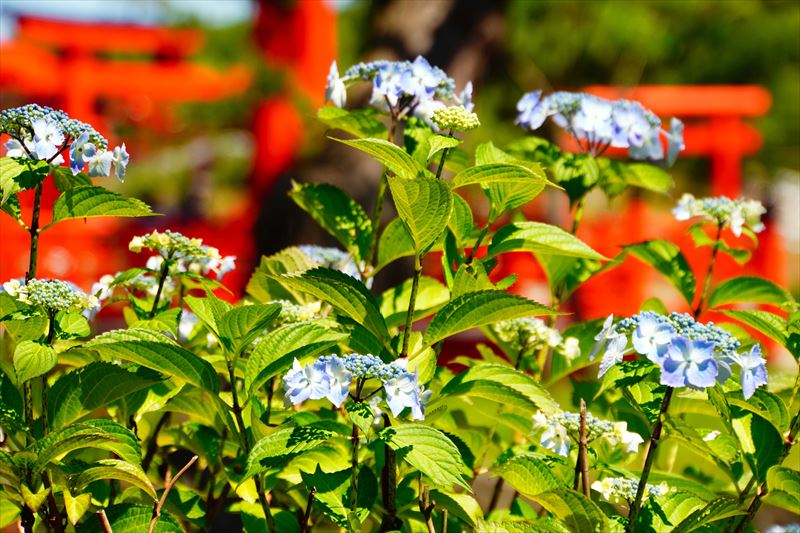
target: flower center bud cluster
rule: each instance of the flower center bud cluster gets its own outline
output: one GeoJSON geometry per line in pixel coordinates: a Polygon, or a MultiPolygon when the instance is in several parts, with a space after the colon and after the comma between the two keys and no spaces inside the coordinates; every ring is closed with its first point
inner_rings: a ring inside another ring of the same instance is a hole
{"type": "MultiPolygon", "coordinates": [[[[578,444],[580,437],[580,413],[565,412],[549,415],[539,412],[533,416],[534,424],[532,433],[540,435],[540,445],[544,448],[563,456],[568,456],[572,441],[578,444]]],[[[588,443],[603,438],[614,447],[621,446],[626,453],[636,453],[643,440],[639,434],[628,431],[626,422],[613,422],[602,420],[587,412],[586,417],[586,434],[588,443]]]]}
{"type": "Polygon", "coordinates": [[[688,193],[685,193],[672,211],[677,220],[687,220],[694,217],[700,217],[714,222],[721,227],[730,227],[732,232],[737,236],[741,235],[743,226],[748,226],[755,234],[763,231],[765,227],[760,218],[767,211],[760,201],[741,198],[734,200],[724,196],[704,198],[699,199],[688,193]]]}
{"type": "Polygon", "coordinates": [[[313,261],[323,267],[337,270],[357,279],[361,279],[361,275],[358,266],[351,255],[339,249],[332,247],[326,247],[314,245],[300,245],[297,248],[313,261]]]}
{"type": "Polygon", "coordinates": [[[478,116],[473,112],[467,111],[463,106],[457,105],[439,109],[433,112],[432,119],[433,123],[441,130],[469,131],[477,128],[481,125],[478,116]]]}
{"type": "MultiPolygon", "coordinates": [[[[640,480],[620,477],[608,477],[592,483],[591,488],[601,494],[603,499],[611,503],[619,503],[624,500],[630,504],[635,500],[640,480]]],[[[669,492],[669,488],[667,484],[662,482],[658,485],[647,484],[644,494],[644,498],[663,496],[669,492]]]]}
{"type": "Polygon", "coordinates": [[[235,269],[235,256],[221,256],[217,248],[203,244],[201,239],[187,237],[179,233],[168,230],[162,233],[155,230],[150,234],[134,237],[129,244],[129,250],[138,253],[143,249],[148,249],[156,252],[160,255],[149,258],[146,266],[152,270],[162,269],[164,259],[174,262],[178,271],[207,274],[213,271],[219,280],[227,273],[235,269]]]}
{"type": "Polygon", "coordinates": [[[424,419],[424,408],[431,394],[420,384],[416,374],[408,371],[406,359],[399,359],[389,364],[384,363],[374,355],[349,354],[344,356],[332,355],[322,356],[312,363],[303,366],[295,359],[293,367],[283,378],[286,404],[296,405],[308,399],[319,399],[326,398],[338,408],[343,404],[354,381],[376,379],[381,382],[387,404],[393,415],[397,416],[407,407],[411,409],[412,419],[424,419]]]}
{"type": "Polygon", "coordinates": [[[551,347],[563,354],[567,359],[572,360],[580,356],[580,348],[578,339],[573,337],[564,338],[558,330],[547,326],[543,320],[536,318],[528,317],[503,321],[493,324],[491,328],[501,341],[517,345],[521,351],[538,350],[547,346],[551,347]]]}
{"type": "Polygon", "coordinates": [[[17,280],[11,280],[3,284],[4,291],[22,303],[45,308],[49,312],[65,311],[70,312],[81,312],[97,307],[99,303],[97,298],[86,294],[73,284],[61,280],[45,279],[33,279],[24,284],[17,280]]]}

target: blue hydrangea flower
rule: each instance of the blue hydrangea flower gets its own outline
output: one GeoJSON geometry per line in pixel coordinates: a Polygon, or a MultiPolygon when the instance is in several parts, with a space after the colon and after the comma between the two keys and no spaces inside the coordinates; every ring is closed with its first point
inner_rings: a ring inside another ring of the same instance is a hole
{"type": "Polygon", "coordinates": [[[694,340],[679,336],[673,339],[669,345],[665,356],[661,363],[661,384],[676,387],[688,386],[700,389],[713,386],[716,382],[718,371],[718,364],[714,357],[714,343],[698,339],[694,340]]]}
{"type": "Polygon", "coordinates": [[[113,160],[113,156],[112,152],[107,151],[99,153],[89,161],[88,172],[88,177],[106,177],[110,175],[111,171],[111,165],[113,160]]]}
{"type": "Polygon", "coordinates": [[[541,99],[542,90],[527,93],[521,98],[517,104],[518,115],[515,121],[515,123],[520,125],[527,129],[532,130],[538,129],[544,122],[549,114],[547,109],[541,99]]]}
{"type": "Polygon", "coordinates": [[[325,370],[325,364],[320,364],[319,361],[309,364],[304,367],[300,364],[298,360],[294,358],[293,367],[284,377],[283,381],[285,393],[285,401],[289,404],[295,405],[309,399],[319,399],[324,398],[329,394],[330,388],[330,379],[325,370]]]}
{"type": "Polygon", "coordinates": [[[635,350],[657,364],[661,362],[672,339],[675,333],[674,328],[670,325],[661,321],[657,320],[655,316],[645,316],[639,320],[638,326],[634,331],[632,335],[632,342],[635,350]]]}
{"type": "Polygon", "coordinates": [[[96,154],[97,150],[94,144],[89,141],[90,136],[88,132],[84,132],[70,145],[70,168],[73,174],[76,175],[81,172],[86,165],[96,154]]]}
{"type": "Polygon", "coordinates": [[[325,100],[326,102],[330,101],[333,105],[339,108],[343,108],[346,102],[346,87],[342,78],[340,78],[336,61],[334,60],[331,65],[327,81],[325,92],[325,100]]]}
{"type": "Polygon", "coordinates": [[[48,160],[52,158],[57,154],[61,144],[64,143],[65,138],[57,122],[41,118],[33,121],[31,125],[33,130],[34,136],[33,141],[35,158],[42,160],[48,160]]]}
{"type": "Polygon", "coordinates": [[[352,380],[352,373],[348,371],[343,362],[339,357],[333,356],[325,364],[324,371],[328,378],[329,385],[329,389],[326,396],[337,408],[341,406],[345,399],[347,398],[352,380]]]}
{"type": "Polygon", "coordinates": [[[124,182],[126,169],[129,159],[129,154],[127,153],[125,143],[123,143],[121,147],[115,147],[113,153],[112,158],[113,164],[114,162],[115,175],[120,182],[124,182]]]}
{"type": "Polygon", "coordinates": [[[749,352],[740,354],[735,358],[735,362],[740,366],[741,370],[740,378],[744,398],[749,399],[754,393],[756,388],[767,384],[767,374],[766,363],[762,355],[760,345],[755,344],[749,352]]]}

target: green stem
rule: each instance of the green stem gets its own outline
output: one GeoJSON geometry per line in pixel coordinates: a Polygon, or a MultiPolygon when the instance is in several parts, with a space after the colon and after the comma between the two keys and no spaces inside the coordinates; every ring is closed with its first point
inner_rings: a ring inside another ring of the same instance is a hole
{"type": "Polygon", "coordinates": [[[704,287],[697,305],[694,311],[694,317],[698,319],[702,311],[702,310],[705,299],[706,299],[712,278],[713,270],[717,256],[721,243],[722,224],[718,224],[717,228],[717,232],[710,259],[704,282],[704,287]]]}
{"type": "MultiPolygon", "coordinates": [[[[41,413],[43,428],[43,435],[46,436],[48,432],[48,395],[49,387],[47,379],[47,374],[45,373],[41,378],[42,391],[41,394],[41,413]]],[[[55,335],[56,317],[56,312],[51,310],[49,313],[49,325],[46,343],[52,347],[55,335]]]]}
{"type": "Polygon", "coordinates": [[[639,512],[650,473],[655,458],[655,454],[659,441],[663,424],[663,418],[667,411],[673,394],[674,388],[667,386],[658,417],[654,425],[644,465],[639,482],[636,497],[629,510],[628,523],[626,529],[626,533],[632,533],[634,530],[636,518],[639,512]]]}
{"type": "Polygon", "coordinates": [[[586,196],[581,197],[576,206],[571,229],[571,233],[574,235],[576,234],[581,223],[583,218],[586,196]]]}
{"type": "Polygon", "coordinates": [[[165,282],[169,272],[169,259],[164,258],[160,274],[159,282],[157,290],[149,316],[150,319],[154,318],[163,289],[165,282]]]}
{"type": "MultiPolygon", "coordinates": [[[[440,179],[449,150],[447,147],[442,150],[442,154],[437,168],[436,179],[440,179]]],[[[449,129],[448,137],[453,138],[453,129],[449,129]]]]}
{"type": "MultiPolygon", "coordinates": [[[[385,201],[386,193],[388,186],[388,169],[384,169],[380,180],[375,202],[371,219],[371,226],[372,230],[367,257],[365,258],[367,266],[373,263],[376,252],[381,219],[385,201]]],[[[396,144],[396,138],[397,119],[393,112],[390,117],[390,125],[388,135],[388,141],[396,144]]]]}
{"type": "Polygon", "coordinates": [[[36,277],[37,270],[39,231],[39,222],[41,206],[42,191],[43,187],[40,182],[35,188],[32,218],[31,224],[29,228],[30,240],[30,248],[29,267],[26,276],[26,283],[36,277]]]}
{"type": "Polygon", "coordinates": [[[408,357],[408,347],[412,330],[413,318],[421,273],[421,264],[420,257],[417,253],[415,256],[414,274],[412,283],[412,287],[404,330],[401,357],[408,357]]]}
{"type": "MultiPolygon", "coordinates": [[[[240,442],[244,449],[245,455],[249,455],[250,451],[250,445],[248,436],[242,414],[242,410],[239,402],[234,369],[234,363],[228,360],[228,369],[233,405],[232,407],[240,434],[240,442]]],[[[263,483],[261,475],[256,475],[254,480],[260,503],[265,516],[268,530],[271,533],[275,532],[275,525],[274,518],[271,512],[269,504],[266,499],[266,495],[262,489],[263,483]]]]}
{"type": "MultiPolygon", "coordinates": [[[[403,523],[397,518],[397,503],[396,499],[397,483],[396,477],[397,475],[396,456],[395,451],[384,443],[384,463],[381,473],[381,488],[383,504],[385,512],[380,527],[380,532],[385,532],[399,530],[403,523]]],[[[384,414],[383,417],[385,429],[391,425],[388,415],[384,414]]]]}
{"type": "Polygon", "coordinates": [[[350,510],[355,511],[357,506],[358,484],[358,461],[359,439],[359,432],[358,427],[355,423],[352,425],[351,440],[351,474],[350,497],[350,510]]]}
{"type": "Polygon", "coordinates": [[[470,264],[473,260],[484,239],[488,233],[489,228],[494,221],[490,219],[482,229],[476,240],[475,244],[471,250],[469,255],[466,260],[466,264],[470,264]]]}

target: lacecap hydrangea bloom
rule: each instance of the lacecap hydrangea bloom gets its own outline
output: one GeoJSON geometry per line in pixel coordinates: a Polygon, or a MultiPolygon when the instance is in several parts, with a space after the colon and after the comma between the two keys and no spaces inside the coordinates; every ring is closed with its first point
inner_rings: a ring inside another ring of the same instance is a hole
{"type": "Polygon", "coordinates": [[[432,122],[439,130],[468,131],[478,128],[480,124],[478,117],[474,112],[468,111],[462,106],[457,105],[455,106],[446,107],[436,110],[432,115],[432,122]]]}
{"type": "MultiPolygon", "coordinates": [[[[539,412],[534,415],[533,434],[539,434],[539,442],[542,447],[562,456],[568,456],[571,448],[571,441],[579,442],[580,432],[580,413],[565,412],[552,415],[547,415],[539,412]]],[[[588,443],[603,437],[613,447],[619,446],[627,453],[636,453],[643,440],[638,433],[627,431],[627,422],[612,422],[602,420],[587,412],[586,417],[586,434],[588,443]]]]}
{"type": "Polygon", "coordinates": [[[526,93],[517,104],[518,115],[516,123],[529,130],[537,130],[550,116],[555,123],[573,136],[583,152],[600,156],[609,146],[627,149],[630,157],[636,159],[665,160],[670,166],[684,148],[682,121],[672,118],[669,131],[664,130],[658,117],[637,102],[623,99],[612,101],[589,94],[559,91],[542,97],[542,90],[526,93]],[[667,141],[667,150],[665,155],[661,140],[662,135],[667,141]]]}
{"type": "Polygon", "coordinates": [[[518,345],[522,351],[536,351],[546,346],[550,347],[563,354],[567,359],[572,360],[580,356],[580,348],[578,339],[573,337],[564,338],[558,330],[547,326],[540,318],[527,317],[498,322],[490,326],[492,330],[501,341],[518,345]]]}
{"type": "Polygon", "coordinates": [[[173,261],[179,271],[207,274],[213,271],[219,280],[227,273],[235,269],[235,256],[222,256],[217,248],[202,244],[202,239],[189,238],[177,232],[167,230],[162,233],[155,230],[147,235],[133,237],[129,244],[129,248],[132,252],[139,253],[144,248],[158,253],[158,256],[152,257],[148,260],[148,268],[155,270],[162,268],[163,260],[173,261]]]}
{"type": "MultiPolygon", "coordinates": [[[[608,477],[592,483],[591,488],[601,494],[603,499],[611,503],[617,504],[624,500],[629,504],[635,501],[639,485],[639,480],[630,478],[618,477],[608,477]]],[[[647,484],[644,494],[644,498],[663,496],[669,492],[669,486],[664,482],[658,485],[647,484]]]]}
{"type": "Polygon", "coordinates": [[[107,140],[90,125],[69,117],[65,112],[36,104],[31,104],[20,107],[0,111],[0,133],[5,133],[11,138],[5,145],[9,157],[43,160],[53,165],[61,165],[64,161],[63,153],[69,144],[70,168],[75,175],[88,166],[88,176],[93,177],[110,175],[113,163],[115,175],[120,181],[124,181],[129,155],[124,144],[109,151],[107,140]]]}
{"type": "Polygon", "coordinates": [[[678,202],[672,212],[676,219],[682,221],[695,217],[700,217],[713,222],[722,227],[729,227],[737,237],[741,235],[743,226],[749,227],[753,232],[758,233],[764,230],[765,226],[761,221],[761,217],[766,211],[765,207],[757,200],[743,199],[733,200],[724,196],[697,199],[689,193],[685,193],[678,202]]]}
{"type": "Polygon", "coordinates": [[[99,305],[98,300],[95,296],[86,294],[73,284],[65,281],[52,279],[32,279],[23,284],[19,280],[13,279],[3,284],[3,288],[6,293],[23,303],[44,308],[46,311],[55,313],[60,311],[73,312],[81,312],[95,308],[99,305]]]}
{"type": "Polygon", "coordinates": [[[445,101],[461,105],[468,111],[472,111],[472,83],[468,83],[458,96],[455,92],[455,83],[443,70],[431,65],[423,56],[419,56],[413,61],[387,61],[383,60],[357,64],[347,69],[341,77],[335,61],[331,65],[326,88],[325,99],[338,107],[344,107],[346,100],[347,86],[360,81],[372,81],[372,89],[370,104],[385,112],[391,112],[395,117],[417,116],[430,124],[432,115],[436,110],[446,107],[445,101]]]}
{"type": "Polygon", "coordinates": [[[338,408],[343,404],[348,395],[353,381],[374,379],[380,381],[385,394],[386,403],[394,416],[398,416],[406,407],[410,408],[413,419],[419,420],[424,419],[424,408],[431,394],[420,384],[416,374],[408,371],[406,359],[399,359],[389,364],[384,363],[377,357],[373,355],[348,354],[343,356],[333,355],[323,356],[304,366],[295,358],[292,369],[283,377],[286,404],[296,405],[305,401],[326,398],[338,408]]]}
{"type": "Polygon", "coordinates": [[[599,369],[601,376],[628,353],[628,339],[630,335],[632,351],[646,357],[661,369],[660,384],[678,388],[686,386],[695,389],[704,389],[726,381],[730,377],[734,363],[740,367],[740,380],[744,398],[749,399],[757,388],[767,383],[766,363],[762,355],[760,345],[756,344],[747,352],[739,352],[740,342],[729,333],[711,323],[699,323],[689,314],[673,313],[662,315],[648,310],[623,320],[614,325],[612,315],[607,318],[602,330],[595,338],[597,342],[592,357],[604,351],[599,369]]]}

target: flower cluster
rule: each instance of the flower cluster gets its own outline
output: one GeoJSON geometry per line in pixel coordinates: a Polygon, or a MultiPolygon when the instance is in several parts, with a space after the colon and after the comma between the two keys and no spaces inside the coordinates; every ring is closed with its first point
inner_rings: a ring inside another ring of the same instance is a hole
{"type": "MultiPolygon", "coordinates": [[[[635,479],[620,477],[607,477],[602,480],[598,480],[592,483],[591,488],[601,494],[603,499],[611,503],[620,503],[623,499],[630,504],[635,500],[639,485],[639,480],[635,479]]],[[[644,498],[652,497],[661,497],[669,492],[669,486],[664,482],[658,485],[647,484],[644,493],[644,498]]]]}
{"type": "Polygon", "coordinates": [[[412,419],[420,420],[424,418],[424,408],[431,394],[420,385],[416,374],[408,371],[406,359],[399,359],[390,364],[385,364],[377,357],[373,355],[348,354],[343,356],[332,355],[319,357],[315,362],[302,366],[295,358],[292,369],[283,377],[286,404],[295,405],[309,399],[319,399],[326,398],[338,408],[348,396],[353,380],[375,379],[380,381],[384,390],[386,402],[393,416],[397,416],[407,407],[411,408],[412,419]]]}
{"type": "Polygon", "coordinates": [[[673,118],[668,132],[662,129],[660,118],[637,102],[623,99],[612,101],[584,93],[556,92],[544,97],[541,90],[524,94],[517,104],[518,115],[516,123],[529,130],[536,130],[551,116],[556,124],[570,133],[584,152],[599,155],[609,146],[628,149],[630,157],[636,159],[665,160],[671,165],[683,149],[683,124],[677,119],[673,118]],[[667,141],[666,157],[660,138],[663,134],[667,141]]]}
{"type": "Polygon", "coordinates": [[[71,171],[77,175],[88,165],[88,174],[93,177],[110,175],[113,162],[115,175],[120,181],[124,180],[129,157],[124,143],[109,152],[107,140],[88,124],[72,118],[62,111],[35,104],[30,104],[21,107],[3,110],[0,114],[0,133],[5,133],[12,138],[5,144],[8,156],[44,160],[54,165],[60,165],[65,161],[61,153],[65,149],[68,142],[72,140],[69,151],[71,171]]]}
{"type": "MultiPolygon", "coordinates": [[[[533,418],[534,422],[533,433],[540,433],[540,445],[546,449],[563,456],[569,456],[571,440],[578,442],[580,437],[580,413],[565,412],[554,415],[547,416],[538,411],[533,418]]],[[[639,434],[628,431],[626,422],[610,422],[599,419],[587,412],[586,417],[586,435],[589,442],[603,437],[613,446],[621,446],[626,453],[636,453],[643,440],[639,434]]]]}
{"type": "Polygon", "coordinates": [[[70,312],[81,312],[98,307],[99,303],[97,298],[86,294],[73,284],[65,281],[50,279],[32,279],[23,285],[19,280],[13,279],[3,284],[4,291],[19,301],[26,304],[45,308],[49,312],[65,311],[70,312]]]}
{"type": "Polygon", "coordinates": [[[764,230],[765,226],[761,221],[761,216],[767,211],[758,200],[741,199],[733,200],[724,196],[698,199],[689,193],[685,193],[672,211],[677,220],[683,221],[695,217],[701,217],[714,222],[721,227],[730,227],[732,231],[737,237],[741,235],[743,226],[747,226],[754,232],[758,233],[764,230]]]}
{"type": "Polygon", "coordinates": [[[358,266],[350,254],[334,247],[326,247],[314,245],[301,245],[296,247],[307,256],[311,260],[319,264],[320,266],[340,271],[348,275],[357,279],[361,278],[360,272],[358,266]]]}
{"type": "Polygon", "coordinates": [[[433,112],[446,106],[441,100],[449,100],[461,105],[468,111],[472,111],[472,86],[469,82],[459,95],[455,95],[455,83],[443,70],[431,65],[423,56],[419,56],[413,61],[377,61],[357,64],[346,70],[344,76],[340,77],[335,60],[331,65],[326,88],[325,99],[338,107],[345,106],[347,85],[359,81],[372,81],[372,91],[370,104],[399,117],[414,115],[429,123],[433,112]]]}
{"type": "Polygon", "coordinates": [[[281,308],[280,313],[271,326],[276,327],[288,324],[303,322],[315,319],[319,315],[321,304],[320,302],[315,302],[308,304],[296,304],[286,300],[275,300],[266,303],[272,304],[275,303],[280,304],[281,308]]]}
{"type": "Polygon", "coordinates": [[[144,248],[157,252],[160,255],[148,258],[147,267],[152,270],[157,270],[161,268],[165,259],[174,262],[179,272],[189,272],[207,274],[213,271],[219,280],[227,273],[235,269],[235,256],[221,256],[217,248],[202,244],[202,239],[189,238],[179,233],[168,230],[162,233],[155,230],[150,234],[134,237],[129,244],[129,250],[138,253],[144,248]]]}
{"type": "Polygon", "coordinates": [[[612,315],[607,318],[601,331],[595,338],[597,342],[590,357],[604,351],[600,366],[600,377],[626,354],[629,334],[635,352],[644,356],[661,368],[660,383],[673,387],[688,387],[696,389],[703,389],[726,381],[731,374],[731,366],[736,363],[740,368],[740,379],[744,397],[748,400],[754,393],[756,388],[767,383],[766,363],[762,356],[760,345],[755,344],[749,352],[738,353],[740,342],[730,334],[712,323],[700,323],[687,313],[673,313],[666,315],[646,311],[625,319],[614,325],[612,315]]]}
{"type": "Polygon", "coordinates": [[[578,339],[573,337],[564,338],[557,329],[548,327],[541,319],[528,317],[503,321],[493,324],[491,328],[500,340],[504,342],[518,344],[522,351],[538,350],[546,346],[553,348],[561,353],[569,360],[573,360],[580,356],[580,348],[578,339]]]}
{"type": "Polygon", "coordinates": [[[454,106],[446,107],[436,110],[432,115],[432,122],[437,126],[439,130],[469,131],[478,128],[480,125],[479,117],[474,112],[468,111],[462,106],[458,105],[454,106]]]}

